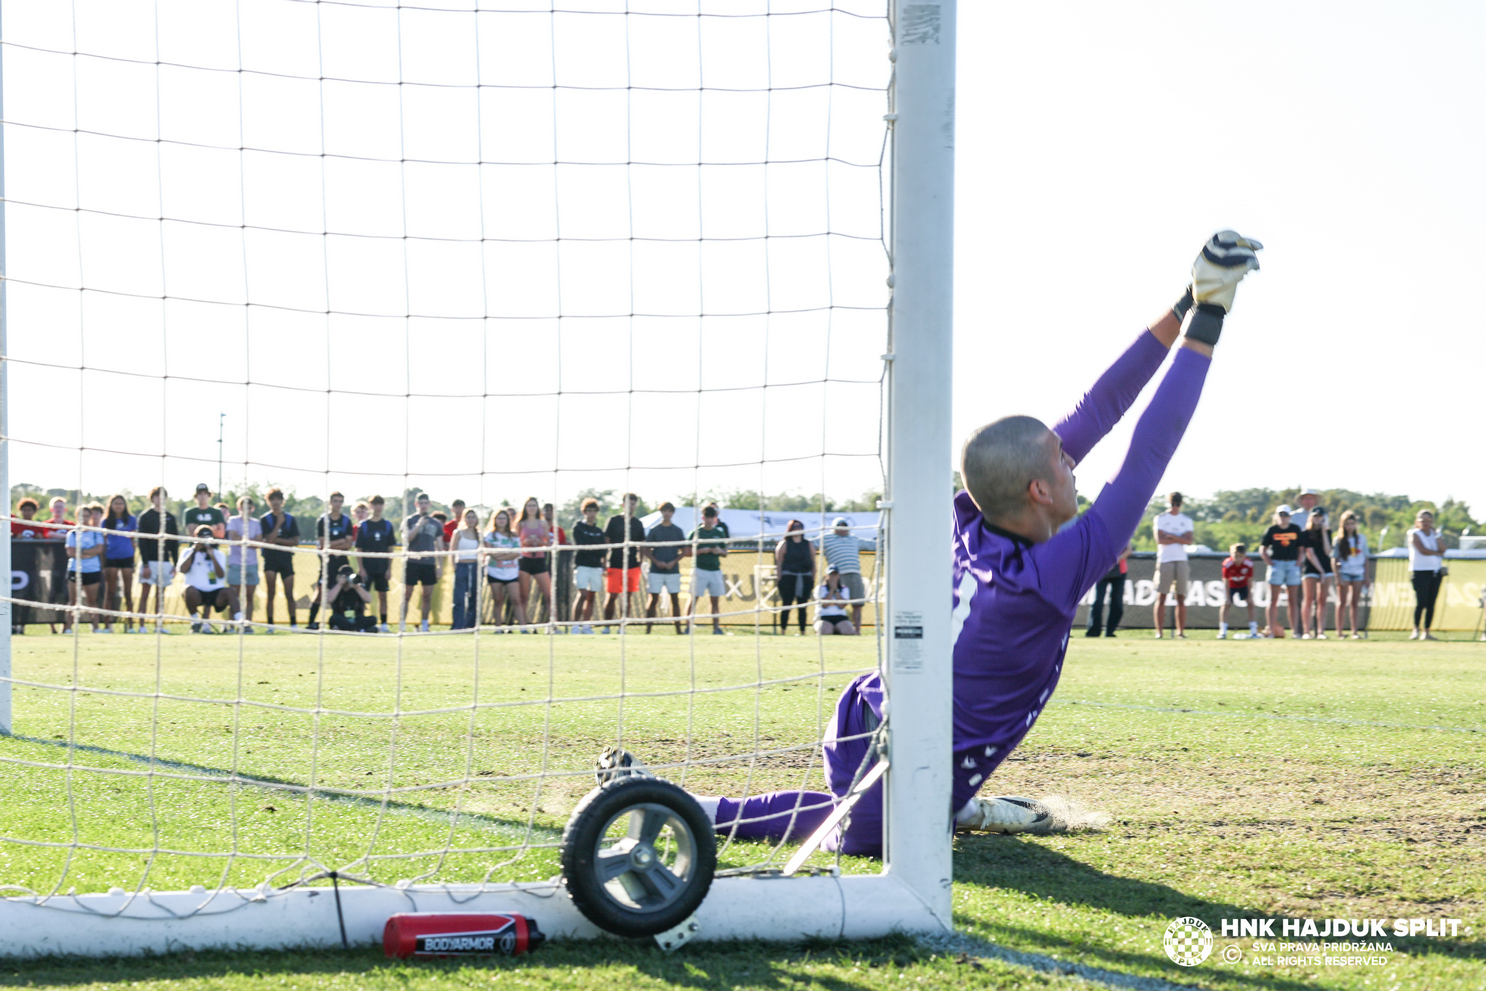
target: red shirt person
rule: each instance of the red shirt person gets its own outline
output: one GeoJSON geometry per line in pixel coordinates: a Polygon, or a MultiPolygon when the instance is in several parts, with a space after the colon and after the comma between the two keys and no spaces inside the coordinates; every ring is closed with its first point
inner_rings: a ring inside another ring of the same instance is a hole
{"type": "Polygon", "coordinates": [[[1252,591],[1252,582],[1255,568],[1253,560],[1247,556],[1245,543],[1236,543],[1230,547],[1230,556],[1223,561],[1221,571],[1225,588],[1219,611],[1219,628],[1218,639],[1227,639],[1227,616],[1230,605],[1236,601],[1244,604],[1247,608],[1250,628],[1249,637],[1253,639],[1259,637],[1252,591]]]}
{"type": "Polygon", "coordinates": [[[38,521],[31,522],[40,505],[33,499],[28,497],[21,500],[16,507],[21,519],[12,519],[10,525],[11,539],[45,539],[52,535],[49,528],[38,521]]]}

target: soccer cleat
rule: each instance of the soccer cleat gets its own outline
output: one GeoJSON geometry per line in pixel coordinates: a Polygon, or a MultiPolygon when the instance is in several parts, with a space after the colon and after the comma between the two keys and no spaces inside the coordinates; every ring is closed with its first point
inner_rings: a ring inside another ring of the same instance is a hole
{"type": "Polygon", "coordinates": [[[202,625],[200,621],[191,621],[190,628],[192,633],[201,633],[202,625]]]}
{"type": "Polygon", "coordinates": [[[1015,796],[1002,796],[988,799],[975,798],[976,809],[966,821],[956,817],[955,830],[1006,834],[1027,832],[1032,833],[1048,833],[1053,825],[1053,817],[1047,807],[1031,799],[1015,796]]]}
{"type": "Polygon", "coordinates": [[[606,746],[595,762],[594,780],[601,786],[612,781],[622,780],[632,777],[656,777],[638,758],[625,749],[613,746],[606,746]]]}
{"type": "Polygon", "coordinates": [[[379,629],[380,633],[386,634],[391,632],[388,624],[384,622],[380,624],[379,629]]]}

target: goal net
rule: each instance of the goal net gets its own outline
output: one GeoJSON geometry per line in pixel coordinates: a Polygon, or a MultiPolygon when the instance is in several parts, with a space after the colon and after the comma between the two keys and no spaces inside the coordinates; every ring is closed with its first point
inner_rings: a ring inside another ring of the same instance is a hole
{"type": "Polygon", "coordinates": [[[862,672],[882,671],[891,715],[870,736],[885,773],[885,861],[801,851],[800,840],[717,831],[717,878],[695,918],[703,938],[865,935],[948,925],[948,413],[953,4],[847,0],[491,2],[86,1],[3,8],[4,321],[0,328],[0,476],[11,537],[0,549],[13,581],[0,613],[0,953],[116,953],[191,946],[369,942],[393,912],[523,911],[553,937],[597,935],[560,878],[564,824],[594,784],[595,755],[621,746],[664,778],[701,797],[830,792],[821,757],[839,690],[862,672]],[[838,562],[848,636],[815,634],[828,553],[838,562]]]}

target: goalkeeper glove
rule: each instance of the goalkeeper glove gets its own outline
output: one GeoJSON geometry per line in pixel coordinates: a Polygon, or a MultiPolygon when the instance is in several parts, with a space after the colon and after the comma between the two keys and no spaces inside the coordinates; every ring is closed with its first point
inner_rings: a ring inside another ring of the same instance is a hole
{"type": "Polygon", "coordinates": [[[1224,316],[1231,309],[1237,285],[1247,273],[1260,267],[1255,253],[1264,247],[1257,240],[1245,238],[1230,230],[1216,232],[1204,246],[1193,264],[1191,294],[1196,305],[1185,330],[1186,337],[1215,346],[1220,335],[1224,316]]]}

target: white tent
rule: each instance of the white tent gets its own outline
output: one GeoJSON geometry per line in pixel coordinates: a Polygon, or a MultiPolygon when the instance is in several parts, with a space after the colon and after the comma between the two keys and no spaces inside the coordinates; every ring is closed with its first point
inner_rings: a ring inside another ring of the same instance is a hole
{"type": "MultiPolygon", "coordinates": [[[[823,532],[828,532],[837,518],[846,518],[853,534],[864,540],[876,543],[880,512],[778,512],[722,508],[719,512],[733,539],[776,541],[784,536],[790,521],[799,519],[805,526],[808,540],[816,541],[823,532]]],[[[694,527],[700,511],[693,507],[678,507],[673,517],[673,523],[689,534],[694,527]]],[[[661,514],[657,511],[640,518],[647,531],[661,521],[661,514]]]]}

